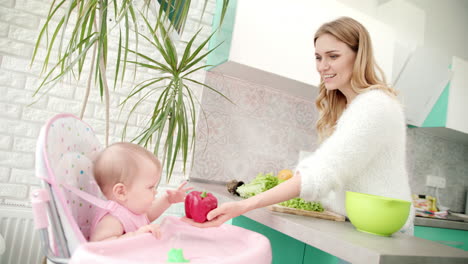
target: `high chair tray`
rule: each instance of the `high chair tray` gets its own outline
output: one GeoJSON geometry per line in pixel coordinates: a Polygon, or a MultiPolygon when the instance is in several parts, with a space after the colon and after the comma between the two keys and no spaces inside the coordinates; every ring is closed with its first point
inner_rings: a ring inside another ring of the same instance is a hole
{"type": "Polygon", "coordinates": [[[78,247],[71,259],[70,264],[84,263],[88,264],[95,263],[111,263],[115,264],[142,263],[168,263],[168,252],[173,248],[182,249],[184,257],[189,260],[191,264],[203,263],[232,264],[245,263],[268,264],[272,262],[271,247],[268,239],[261,234],[239,227],[226,224],[213,228],[198,228],[181,221],[178,217],[167,216],[161,224],[161,239],[157,239],[149,233],[138,236],[107,241],[85,243],[78,247]]]}

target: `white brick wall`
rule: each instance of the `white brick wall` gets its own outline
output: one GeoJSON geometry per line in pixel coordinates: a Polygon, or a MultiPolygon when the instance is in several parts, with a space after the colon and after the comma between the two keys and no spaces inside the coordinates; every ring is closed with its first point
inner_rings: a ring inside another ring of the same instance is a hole
{"type": "MultiPolygon", "coordinates": [[[[36,64],[29,66],[36,39],[40,29],[45,20],[51,1],[41,0],[1,0],[0,5],[0,204],[29,205],[29,193],[41,184],[34,174],[34,155],[36,140],[40,129],[46,120],[58,113],[68,112],[79,116],[86,83],[87,73],[83,75],[77,84],[67,77],[63,82],[43,96],[31,97],[41,80],[39,77],[45,50],[39,50],[36,64]]],[[[129,65],[126,80],[122,86],[118,84],[115,92],[111,91],[110,129],[111,133],[110,142],[120,140],[122,129],[127,117],[127,110],[118,118],[120,109],[118,105],[133,87],[137,83],[150,75],[154,76],[154,72],[138,72],[135,82],[128,77],[133,76],[133,66],[129,65]]],[[[84,120],[93,127],[100,140],[104,142],[105,121],[104,112],[104,107],[100,100],[97,90],[93,88],[85,114],[84,120]]],[[[142,128],[137,125],[143,123],[151,108],[151,103],[143,105],[131,118],[127,140],[131,139],[142,128]]],[[[204,1],[192,1],[192,19],[189,19],[183,39],[187,41],[195,31],[204,1]]],[[[199,44],[210,32],[215,0],[211,0],[203,19],[204,28],[198,40],[199,44]]],[[[115,60],[116,50],[109,50],[109,69],[108,73],[109,85],[113,87],[112,64],[115,60]]],[[[173,177],[173,183],[180,181],[183,177],[180,163],[173,177]]],[[[200,81],[204,81],[205,73],[192,76],[200,81]]],[[[141,46],[139,50],[147,50],[152,48],[141,46]]],[[[195,92],[201,97],[201,88],[195,92]]],[[[115,38],[115,34],[111,34],[110,39],[115,38]]],[[[140,43],[144,42],[141,38],[140,43]]]]}

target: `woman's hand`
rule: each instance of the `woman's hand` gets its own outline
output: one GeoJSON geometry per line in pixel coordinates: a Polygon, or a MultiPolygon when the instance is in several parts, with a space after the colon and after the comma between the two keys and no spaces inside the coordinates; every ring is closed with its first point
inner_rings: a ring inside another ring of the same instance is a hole
{"type": "Polygon", "coordinates": [[[147,233],[150,233],[158,239],[162,238],[161,237],[160,227],[159,224],[149,224],[139,228],[135,233],[135,235],[147,233]]]}
{"type": "Polygon", "coordinates": [[[188,182],[186,181],[184,181],[177,189],[173,190],[168,190],[166,191],[167,195],[167,199],[170,204],[182,202],[184,202],[185,196],[186,196],[186,192],[193,189],[193,187],[183,188],[188,182]]]}
{"type": "Polygon", "coordinates": [[[280,202],[285,201],[300,195],[301,181],[301,175],[297,172],[296,175],[287,181],[280,184],[269,190],[244,200],[233,202],[224,203],[217,208],[209,212],[207,216],[208,221],[204,223],[199,223],[195,222],[191,219],[186,218],[182,218],[183,221],[197,227],[215,227],[219,226],[230,219],[236,217],[256,208],[260,208],[280,202]]]}
{"type": "Polygon", "coordinates": [[[192,225],[192,226],[205,228],[208,227],[217,227],[221,225],[227,221],[242,214],[246,212],[247,210],[242,200],[237,202],[230,202],[222,204],[217,208],[209,212],[207,216],[208,221],[203,223],[198,223],[189,218],[183,217],[182,220],[183,221],[192,225]]]}

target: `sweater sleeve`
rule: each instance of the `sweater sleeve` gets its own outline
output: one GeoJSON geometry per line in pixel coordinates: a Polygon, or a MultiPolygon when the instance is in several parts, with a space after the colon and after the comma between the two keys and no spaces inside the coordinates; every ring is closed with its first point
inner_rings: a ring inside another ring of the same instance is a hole
{"type": "Polygon", "coordinates": [[[320,147],[310,156],[299,163],[296,170],[301,176],[301,197],[310,200],[315,201],[319,200],[333,190],[341,189],[346,182],[353,180],[354,175],[358,175],[362,171],[366,169],[366,165],[385,148],[387,142],[392,136],[392,128],[400,118],[401,108],[395,100],[381,91],[373,90],[357,96],[344,112],[338,121],[334,133],[322,143],[320,147]]]}

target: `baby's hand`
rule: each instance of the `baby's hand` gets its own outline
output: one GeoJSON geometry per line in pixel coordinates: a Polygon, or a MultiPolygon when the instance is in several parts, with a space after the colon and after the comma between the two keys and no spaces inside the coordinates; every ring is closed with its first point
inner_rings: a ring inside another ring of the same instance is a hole
{"type": "Polygon", "coordinates": [[[183,188],[187,183],[187,181],[185,181],[175,190],[168,190],[166,191],[167,195],[167,198],[170,204],[175,203],[184,202],[185,196],[186,196],[186,192],[193,189],[193,187],[183,188]]]}
{"type": "Polygon", "coordinates": [[[141,227],[134,233],[136,234],[151,233],[158,239],[162,238],[161,237],[160,226],[157,224],[150,224],[141,227]]]}

